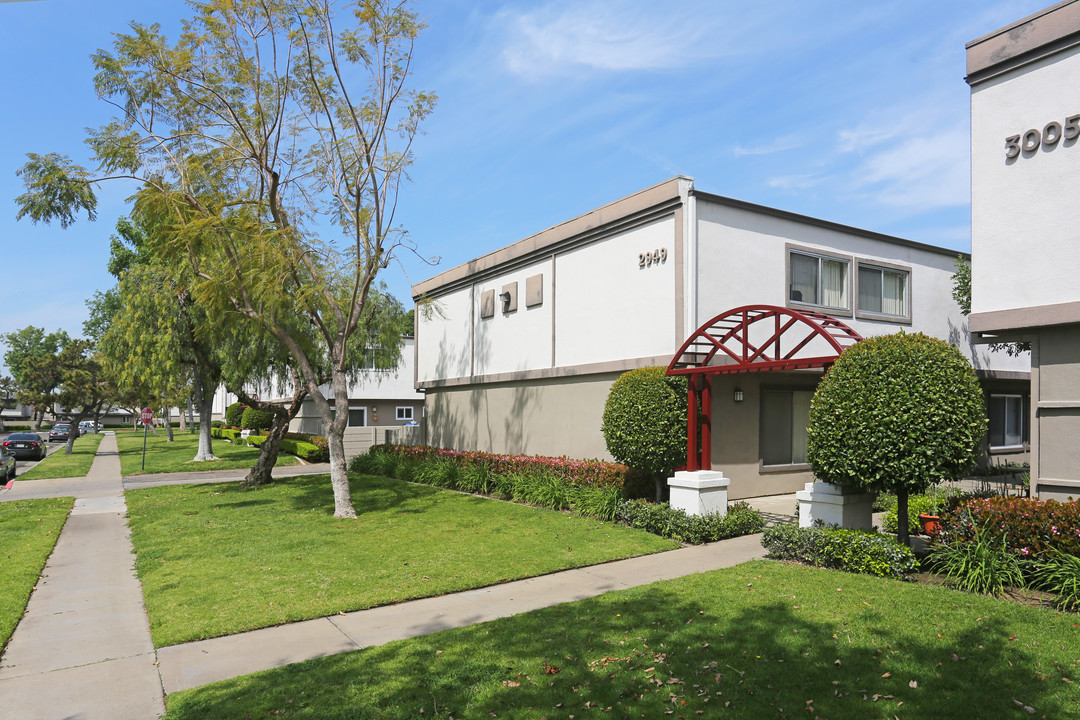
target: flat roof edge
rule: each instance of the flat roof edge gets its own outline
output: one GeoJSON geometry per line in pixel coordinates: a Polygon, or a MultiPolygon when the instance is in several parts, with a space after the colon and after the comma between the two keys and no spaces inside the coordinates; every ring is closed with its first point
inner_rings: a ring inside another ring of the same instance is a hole
{"type": "Polygon", "coordinates": [[[453,284],[463,279],[538,252],[547,247],[558,244],[576,236],[619,221],[635,214],[681,197],[681,187],[685,182],[692,190],[693,178],[681,174],[606,204],[484,255],[451,268],[412,286],[413,299],[422,297],[445,286],[453,284]]]}
{"type": "Polygon", "coordinates": [[[1007,70],[1023,65],[1080,43],[1080,0],[1065,0],[969,42],[965,46],[967,50],[967,83],[974,85],[1007,70]]]}
{"type": "Polygon", "coordinates": [[[700,191],[694,191],[694,196],[711,202],[805,224],[871,239],[951,257],[961,256],[970,261],[971,257],[970,253],[911,240],[809,216],[700,191]]]}

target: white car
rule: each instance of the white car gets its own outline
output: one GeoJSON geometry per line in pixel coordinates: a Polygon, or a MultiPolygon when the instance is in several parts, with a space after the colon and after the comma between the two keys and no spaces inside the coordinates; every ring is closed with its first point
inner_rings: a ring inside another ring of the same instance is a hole
{"type": "Polygon", "coordinates": [[[79,422],[79,430],[80,434],[93,434],[100,431],[102,427],[100,423],[95,424],[94,421],[87,420],[79,422]]]}

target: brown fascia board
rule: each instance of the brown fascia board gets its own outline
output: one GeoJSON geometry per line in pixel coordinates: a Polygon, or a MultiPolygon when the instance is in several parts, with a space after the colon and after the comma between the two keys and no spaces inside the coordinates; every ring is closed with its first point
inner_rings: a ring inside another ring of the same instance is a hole
{"type": "Polygon", "coordinates": [[[1080,43],[1080,0],[1065,0],[1050,7],[967,43],[967,81],[969,85],[975,85],[1002,73],[1056,53],[1080,43]]]}
{"type": "Polygon", "coordinates": [[[693,191],[692,195],[707,201],[735,208],[847,234],[955,258],[960,255],[970,262],[972,254],[919,242],[803,215],[700,191],[693,191]]]}
{"type": "Polygon", "coordinates": [[[612,226],[653,208],[672,206],[680,201],[679,186],[684,181],[693,182],[692,178],[680,175],[605,205],[480,257],[457,266],[413,286],[412,291],[413,299],[418,300],[426,296],[435,296],[456,286],[470,278],[474,278],[494,269],[507,269],[515,262],[543,256],[545,251],[606,226],[612,226]]]}

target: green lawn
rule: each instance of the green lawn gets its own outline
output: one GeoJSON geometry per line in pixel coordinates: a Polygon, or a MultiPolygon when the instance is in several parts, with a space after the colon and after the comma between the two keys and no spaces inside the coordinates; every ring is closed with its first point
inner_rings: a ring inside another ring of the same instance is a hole
{"type": "Polygon", "coordinates": [[[29,597],[54,546],[74,501],[72,497],[15,501],[0,503],[0,648],[5,646],[21,617],[29,597]]]}
{"type": "Polygon", "coordinates": [[[48,478],[59,478],[82,477],[88,473],[103,436],[99,434],[82,435],[75,440],[72,453],[66,456],[64,447],[59,447],[30,470],[18,476],[19,481],[34,480],[48,478]]]}
{"type": "MultiPolygon", "coordinates": [[[[254,465],[259,453],[258,447],[238,446],[221,439],[213,439],[213,451],[220,461],[191,462],[198,449],[198,435],[174,430],[174,442],[169,443],[164,429],[158,429],[158,435],[147,434],[145,470],[142,466],[143,432],[116,434],[123,476],[147,473],[187,472],[209,470],[247,469],[254,465]]],[[[284,453],[278,456],[276,466],[294,465],[298,462],[296,457],[284,453]]]]}
{"type": "Polygon", "coordinates": [[[157,647],[417,598],[432,596],[678,547],[678,543],[619,525],[373,476],[353,476],[352,488],[358,520],[335,519],[328,475],[289,478],[260,489],[244,490],[234,483],[157,487],[126,493],[139,574],[147,603],[153,641],[157,647]]]}
{"type": "Polygon", "coordinates": [[[973,718],[1080,718],[1080,631],[1076,617],[944,589],[759,560],[732,568],[619,592],[512,617],[250,675],[168,696],[166,720],[269,717],[334,719],[467,718],[830,718],[969,720],[973,718]]]}

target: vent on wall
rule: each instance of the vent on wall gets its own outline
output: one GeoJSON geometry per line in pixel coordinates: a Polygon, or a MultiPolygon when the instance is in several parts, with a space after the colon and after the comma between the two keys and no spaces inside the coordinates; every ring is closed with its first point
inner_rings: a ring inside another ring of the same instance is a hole
{"type": "Polygon", "coordinates": [[[515,312],[517,309],[517,298],[518,294],[517,289],[518,284],[515,282],[507,284],[502,287],[502,291],[499,296],[502,306],[502,312],[505,313],[515,312]]]}

